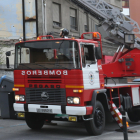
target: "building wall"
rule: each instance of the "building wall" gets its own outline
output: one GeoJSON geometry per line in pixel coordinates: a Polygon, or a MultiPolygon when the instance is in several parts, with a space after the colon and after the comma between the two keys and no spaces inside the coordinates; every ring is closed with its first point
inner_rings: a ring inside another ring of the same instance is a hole
{"type": "Polygon", "coordinates": [[[124,14],[128,16],[130,15],[129,6],[129,0],[122,0],[123,13],[124,14]]]}
{"type": "MultiPolygon", "coordinates": [[[[18,40],[23,38],[23,26],[22,9],[22,0],[0,0],[0,48],[2,48],[2,53],[3,51],[2,57],[4,58],[2,62],[3,63],[5,64],[5,52],[9,50],[14,50],[15,43],[20,41],[18,40]]],[[[35,11],[35,0],[25,0],[25,17],[26,19],[31,18],[36,18],[35,11]]],[[[26,28],[26,38],[32,38],[36,36],[36,26],[35,22],[27,22],[25,26],[26,28]]],[[[10,58],[10,63],[13,64],[14,64],[14,55],[12,52],[12,56],[10,58]]],[[[1,61],[0,63],[1,65],[1,61]]]]}
{"type": "Polygon", "coordinates": [[[12,39],[17,38],[21,36],[22,36],[22,10],[21,6],[22,8],[22,3],[20,1],[16,0],[10,0],[12,1],[6,0],[0,0],[0,39],[12,39]]]}
{"type": "MultiPolygon", "coordinates": [[[[78,38],[79,37],[80,37],[83,32],[85,32],[84,28],[84,24],[83,20],[84,14],[85,11],[79,8],[79,7],[72,3],[68,0],[52,0],[54,1],[47,0],[47,28],[47,32],[49,32],[53,31],[55,36],[58,36],[61,28],[63,27],[68,29],[70,32],[70,36],[72,36],[72,35],[78,38]],[[61,26],[59,27],[53,25],[53,10],[52,6],[53,2],[57,3],[61,5],[61,26]],[[70,8],[73,8],[77,10],[77,24],[78,28],[79,29],[75,30],[70,29],[70,8]]],[[[89,31],[95,31],[95,24],[98,24],[98,21],[92,17],[92,16],[88,14],[89,31]]]]}
{"type": "MultiPolygon", "coordinates": [[[[140,10],[139,5],[140,7],[140,0],[129,0],[130,16],[130,18],[137,22],[140,28],[140,20],[139,16],[140,10]]],[[[140,35],[136,35],[139,37],[140,39],[140,35]]]]}
{"type": "MultiPolygon", "coordinates": [[[[23,26],[22,9],[22,0],[0,0],[0,40],[9,39],[20,39],[18,38],[23,37],[23,26]]],[[[30,18],[36,16],[35,13],[35,1],[33,0],[25,0],[25,16],[26,18],[30,18]]],[[[36,31],[35,24],[31,22],[26,24],[26,34],[27,38],[30,38],[36,36],[36,31]]]]}

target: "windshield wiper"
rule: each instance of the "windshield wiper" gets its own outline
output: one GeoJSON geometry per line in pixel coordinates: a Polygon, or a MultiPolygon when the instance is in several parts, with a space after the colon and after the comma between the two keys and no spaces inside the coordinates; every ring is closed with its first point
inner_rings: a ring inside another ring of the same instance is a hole
{"type": "Polygon", "coordinates": [[[29,69],[35,70],[33,69],[32,68],[27,66],[28,65],[22,64],[18,64],[26,67],[29,69]]]}
{"type": "Polygon", "coordinates": [[[39,64],[32,64],[35,65],[42,67],[46,69],[50,69],[46,67],[39,64]]]}
{"type": "Polygon", "coordinates": [[[59,66],[64,69],[71,70],[70,68],[64,67],[58,64],[55,64],[55,66],[59,66]]]}

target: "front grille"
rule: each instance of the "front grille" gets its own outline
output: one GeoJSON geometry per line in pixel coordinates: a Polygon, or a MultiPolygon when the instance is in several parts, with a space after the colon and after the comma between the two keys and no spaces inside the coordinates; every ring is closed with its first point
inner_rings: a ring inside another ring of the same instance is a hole
{"type": "Polygon", "coordinates": [[[66,105],[66,94],[65,89],[45,89],[47,88],[43,89],[45,88],[40,89],[36,88],[32,89],[30,88],[26,88],[26,103],[41,103],[46,104],[61,105],[66,105]],[[46,96],[48,97],[44,97],[40,95],[44,95],[45,92],[45,96],[46,96]]]}
{"type": "Polygon", "coordinates": [[[47,78],[55,78],[53,79],[61,78],[61,75],[28,75],[28,79],[31,78],[42,78],[40,79],[47,78]]]}
{"type": "Polygon", "coordinates": [[[28,80],[28,83],[61,83],[63,81],[59,80],[28,80]]]}

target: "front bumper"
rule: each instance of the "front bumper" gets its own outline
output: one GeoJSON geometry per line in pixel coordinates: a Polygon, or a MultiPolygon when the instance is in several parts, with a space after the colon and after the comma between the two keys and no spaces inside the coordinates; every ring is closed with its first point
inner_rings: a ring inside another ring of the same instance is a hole
{"type": "Polygon", "coordinates": [[[53,105],[42,105],[40,104],[41,105],[37,104],[26,104],[14,103],[14,110],[18,112],[28,112],[37,113],[37,109],[47,109],[45,108],[50,109],[52,109],[52,113],[48,113],[51,114],[60,114],[75,115],[81,116],[85,115],[89,115],[92,114],[93,110],[93,107],[91,106],[78,107],[76,106],[67,106],[53,105]],[[43,106],[43,108],[41,107],[43,106]]]}

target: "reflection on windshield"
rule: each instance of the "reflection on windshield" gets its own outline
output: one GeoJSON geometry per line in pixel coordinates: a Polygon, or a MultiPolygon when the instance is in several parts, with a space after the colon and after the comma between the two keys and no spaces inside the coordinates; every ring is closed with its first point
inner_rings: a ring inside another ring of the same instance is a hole
{"type": "Polygon", "coordinates": [[[16,55],[15,68],[20,69],[61,69],[79,69],[80,67],[79,51],[77,42],[71,41],[45,41],[41,42],[30,42],[16,45],[16,55]],[[56,56],[54,56],[54,49],[56,52],[56,56]]]}

